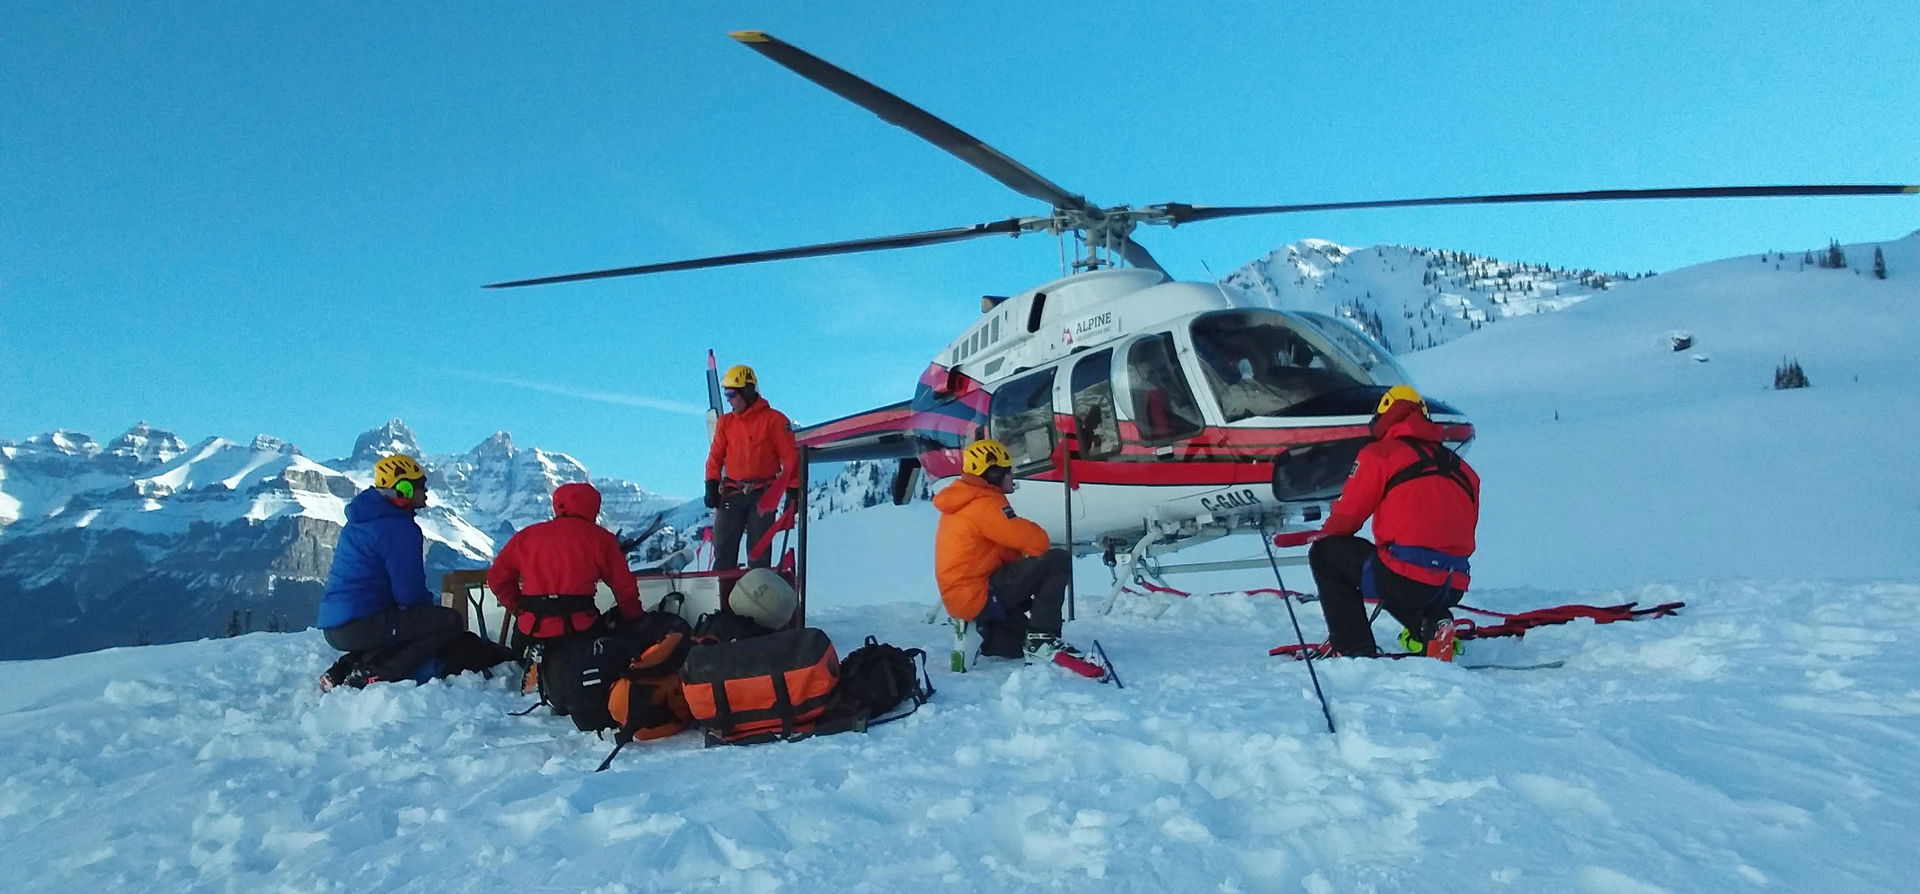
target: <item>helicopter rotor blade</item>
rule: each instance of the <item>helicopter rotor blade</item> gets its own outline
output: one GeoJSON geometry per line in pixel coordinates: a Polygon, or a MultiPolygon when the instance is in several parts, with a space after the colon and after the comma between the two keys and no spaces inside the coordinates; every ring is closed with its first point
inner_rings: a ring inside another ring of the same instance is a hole
{"type": "Polygon", "coordinates": [[[1018,235],[1028,229],[1046,222],[1045,218],[1011,218],[1006,220],[931,231],[709,257],[488,284],[485,289],[511,288],[735,265],[796,258],[896,249],[952,242],[992,235],[1018,235]]]}
{"type": "Polygon", "coordinates": [[[1605,190],[1512,194],[1259,206],[1199,206],[1171,203],[1149,207],[1166,214],[1165,223],[1176,224],[1241,216],[1353,209],[1480,204],[1533,203],[1681,198],[1783,197],[1883,195],[1920,193],[1920,185],[1845,184],[1834,185],[1747,186],[1605,190]]]}
{"type": "Polygon", "coordinates": [[[1082,195],[1072,193],[960,129],[896,95],[803,50],[761,31],[738,31],[729,36],[771,60],[950,153],[1016,191],[1061,209],[1098,212],[1082,195]]]}
{"type": "Polygon", "coordinates": [[[1163,274],[1169,273],[1157,261],[1146,248],[1130,237],[1121,244],[1121,254],[1132,267],[1155,270],[1163,274]]]}

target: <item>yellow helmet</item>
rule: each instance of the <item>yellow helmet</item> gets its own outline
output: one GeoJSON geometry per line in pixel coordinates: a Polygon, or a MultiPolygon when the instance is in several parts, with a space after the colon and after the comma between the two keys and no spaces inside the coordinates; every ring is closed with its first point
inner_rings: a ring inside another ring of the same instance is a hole
{"type": "Polygon", "coordinates": [[[983,476],[992,468],[997,467],[1012,468],[1012,458],[1002,442],[991,439],[984,439],[975,442],[967,447],[963,454],[963,471],[967,474],[983,476]]]}
{"type": "Polygon", "coordinates": [[[1395,404],[1401,402],[1410,402],[1416,405],[1422,417],[1427,415],[1427,407],[1425,401],[1417,391],[1410,386],[1402,384],[1393,386],[1382,396],[1376,408],[1375,415],[1385,414],[1395,404]]]}
{"type": "Polygon", "coordinates": [[[721,380],[722,388],[735,389],[750,387],[757,387],[757,378],[753,369],[745,365],[734,365],[727,369],[721,380]]]}
{"type": "MultiPolygon", "coordinates": [[[[403,454],[395,454],[383,458],[376,463],[374,469],[374,486],[384,492],[396,491],[402,481],[407,482],[407,490],[412,491],[425,482],[426,474],[424,470],[414,458],[403,454]]],[[[412,493],[398,494],[406,498],[412,498],[412,493]]]]}

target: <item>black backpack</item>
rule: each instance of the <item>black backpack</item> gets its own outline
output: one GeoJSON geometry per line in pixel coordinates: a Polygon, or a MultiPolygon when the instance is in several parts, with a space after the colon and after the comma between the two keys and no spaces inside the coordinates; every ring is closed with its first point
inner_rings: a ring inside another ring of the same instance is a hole
{"type": "Polygon", "coordinates": [[[676,673],[691,646],[688,624],[672,612],[652,611],[633,621],[606,619],[609,633],[593,640],[577,666],[577,684],[570,688],[568,712],[579,730],[592,731],[616,728],[618,724],[610,711],[609,698],[614,682],[627,674],[635,662],[658,645],[667,644],[662,654],[648,656],[646,671],[654,675],[676,673]]]}
{"type": "Polygon", "coordinates": [[[841,660],[839,681],[822,727],[840,725],[834,721],[859,718],[850,728],[864,728],[900,719],[911,714],[930,699],[935,691],[925,668],[926,652],[921,649],[903,649],[868,636],[864,644],[841,660]],[[913,704],[907,711],[890,716],[884,716],[909,698],[913,704]]]}
{"type": "Polygon", "coordinates": [[[693,639],[702,644],[728,643],[743,639],[769,634],[775,631],[744,615],[724,608],[702,615],[693,629],[693,639]]]}

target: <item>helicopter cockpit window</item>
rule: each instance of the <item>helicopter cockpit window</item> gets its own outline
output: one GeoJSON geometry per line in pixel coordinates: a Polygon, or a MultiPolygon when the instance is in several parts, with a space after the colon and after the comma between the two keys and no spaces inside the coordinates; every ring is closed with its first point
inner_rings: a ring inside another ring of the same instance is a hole
{"type": "Polygon", "coordinates": [[[1162,443],[1197,434],[1202,428],[1201,417],[1191,389],[1179,364],[1172,336],[1169,332],[1137,339],[1128,349],[1127,370],[1130,389],[1130,410],[1142,440],[1150,444],[1162,443]]]}
{"type": "Polygon", "coordinates": [[[1273,312],[1227,311],[1200,316],[1192,324],[1193,343],[1209,385],[1219,403],[1225,422],[1260,416],[1283,415],[1291,407],[1335,391],[1368,384],[1371,377],[1324,336],[1273,312]]]}
{"type": "Polygon", "coordinates": [[[1050,466],[1055,439],[1052,399],[1054,371],[1050,369],[1016,379],[998,387],[993,393],[990,410],[990,435],[1005,444],[1013,460],[1016,474],[1050,466]]]}
{"type": "Polygon", "coordinates": [[[1116,453],[1120,447],[1118,426],[1113,403],[1113,391],[1110,376],[1112,353],[1110,348],[1084,357],[1074,364],[1071,380],[1075,429],[1079,436],[1078,456],[1091,459],[1102,458],[1116,453]]]}
{"type": "Polygon", "coordinates": [[[1300,317],[1316,327],[1331,341],[1351,354],[1369,374],[1375,386],[1389,386],[1400,384],[1410,384],[1410,377],[1394,358],[1389,350],[1351,321],[1311,312],[1294,312],[1300,317]]]}

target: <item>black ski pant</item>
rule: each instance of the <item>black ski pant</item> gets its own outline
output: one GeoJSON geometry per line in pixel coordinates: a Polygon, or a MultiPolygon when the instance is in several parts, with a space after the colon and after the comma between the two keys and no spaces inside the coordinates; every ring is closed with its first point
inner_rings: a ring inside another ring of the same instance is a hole
{"type": "Polygon", "coordinates": [[[1003,565],[989,577],[990,594],[1012,620],[1025,616],[1027,629],[1058,637],[1062,632],[1064,599],[1071,571],[1070,557],[1065,550],[1056,548],[1036,557],[1023,558],[1003,565]]]}
{"type": "MultiPolygon", "coordinates": [[[[1317,587],[1319,600],[1329,632],[1329,644],[1335,652],[1345,655],[1371,655],[1379,652],[1371,630],[1361,587],[1362,566],[1377,553],[1374,543],[1358,536],[1330,536],[1314,542],[1309,551],[1309,562],[1317,587]]],[[[1459,600],[1459,591],[1449,590],[1443,594],[1435,585],[1406,578],[1375,560],[1374,581],[1385,610],[1424,642],[1439,622],[1450,616],[1448,609],[1459,600]]]]}
{"type": "MultiPolygon", "coordinates": [[[[765,493],[765,488],[729,493],[714,511],[713,541],[715,552],[714,570],[727,570],[739,567],[742,533],[746,536],[749,552],[774,524],[776,514],[757,512],[757,504],[765,493]]],[[[771,567],[773,548],[770,543],[767,550],[759,555],[749,555],[749,567],[771,567]]]]}
{"type": "Polygon", "coordinates": [[[344,652],[381,653],[368,671],[383,680],[396,680],[410,675],[463,631],[460,615],[452,609],[441,606],[394,607],[377,614],[353,620],[322,631],[328,644],[344,652]]]}

